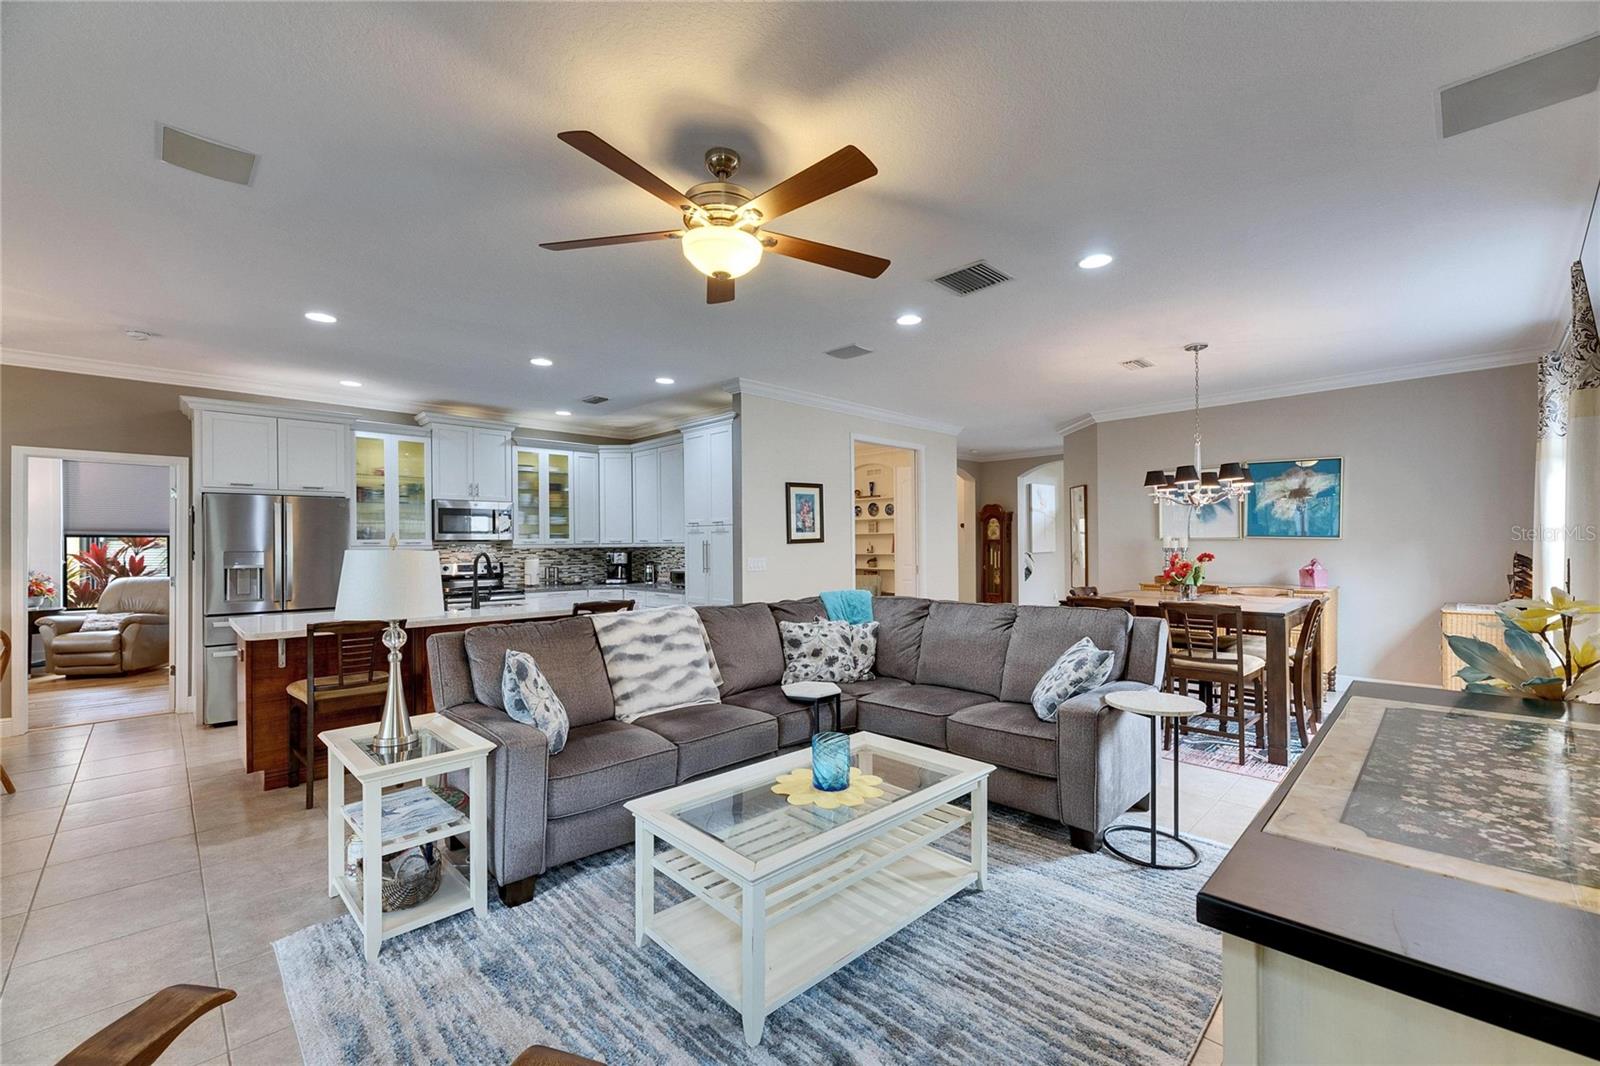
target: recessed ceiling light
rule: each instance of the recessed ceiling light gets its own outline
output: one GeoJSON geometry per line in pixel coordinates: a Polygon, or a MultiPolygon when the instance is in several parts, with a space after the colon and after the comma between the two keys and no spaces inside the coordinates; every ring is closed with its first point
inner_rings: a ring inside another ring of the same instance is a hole
{"type": "Polygon", "coordinates": [[[560,417],[570,417],[573,413],[569,410],[557,410],[553,413],[560,417]]]}
{"type": "Polygon", "coordinates": [[[305,318],[310,321],[321,324],[333,324],[338,321],[335,315],[320,311],[310,311],[305,313],[305,318]]]}
{"type": "Polygon", "coordinates": [[[921,316],[917,314],[908,312],[897,317],[896,321],[898,325],[905,326],[914,326],[920,324],[923,320],[921,316]]]}
{"type": "Polygon", "coordinates": [[[659,385],[671,385],[675,383],[675,378],[664,376],[655,377],[655,382],[659,385]]]}
{"type": "Polygon", "coordinates": [[[1105,266],[1113,262],[1113,257],[1105,253],[1094,253],[1078,261],[1078,266],[1083,269],[1097,269],[1105,266]]]}
{"type": "Polygon", "coordinates": [[[532,366],[544,368],[553,366],[553,360],[545,357],[534,357],[529,360],[532,366]]]}
{"type": "Polygon", "coordinates": [[[358,388],[362,387],[362,382],[350,379],[344,379],[339,382],[340,385],[349,388],[358,388]]]}

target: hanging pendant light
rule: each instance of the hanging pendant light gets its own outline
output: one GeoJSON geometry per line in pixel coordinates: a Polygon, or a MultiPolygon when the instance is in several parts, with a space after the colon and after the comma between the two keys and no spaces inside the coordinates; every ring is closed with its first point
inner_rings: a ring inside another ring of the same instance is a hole
{"type": "Polygon", "coordinates": [[[1163,470],[1147,471],[1144,483],[1154,501],[1165,501],[1192,508],[1246,497],[1253,483],[1247,465],[1239,462],[1228,462],[1213,470],[1207,470],[1203,465],[1201,447],[1199,355],[1209,345],[1196,342],[1184,346],[1184,350],[1192,354],[1194,369],[1194,452],[1192,464],[1180,465],[1170,474],[1163,470]]]}

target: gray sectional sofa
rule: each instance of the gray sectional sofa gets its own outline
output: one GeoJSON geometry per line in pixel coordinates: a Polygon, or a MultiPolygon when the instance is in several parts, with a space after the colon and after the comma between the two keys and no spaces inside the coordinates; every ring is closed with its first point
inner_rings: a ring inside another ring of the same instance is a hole
{"type": "MultiPolygon", "coordinates": [[[[489,758],[490,869],[508,905],[530,899],[536,877],[553,867],[633,841],[633,825],[625,801],[810,742],[810,713],[784,696],[779,685],[784,667],[778,622],[814,620],[825,613],[819,598],[699,608],[723,681],[718,704],[687,707],[625,723],[617,721],[602,655],[589,617],[488,626],[430,636],[428,650],[433,701],[441,713],[497,743],[489,758]],[[542,731],[507,717],[501,706],[500,681],[505,652],[512,647],[531,653],[566,706],[571,726],[566,747],[552,758],[542,731]]],[[[1160,687],[1166,665],[1165,623],[1116,610],[957,603],[888,596],[872,601],[879,628],[874,680],[843,684],[842,728],[892,736],[993,763],[989,799],[1066,824],[1074,846],[1093,850],[1101,830],[1131,807],[1144,808],[1150,793],[1148,726],[1142,719],[1106,708],[1102,696],[1113,689],[1160,687]],[[1035,683],[1065,649],[1085,635],[1115,654],[1111,683],[1064,703],[1055,722],[1039,721],[1028,701],[1035,683]]]]}

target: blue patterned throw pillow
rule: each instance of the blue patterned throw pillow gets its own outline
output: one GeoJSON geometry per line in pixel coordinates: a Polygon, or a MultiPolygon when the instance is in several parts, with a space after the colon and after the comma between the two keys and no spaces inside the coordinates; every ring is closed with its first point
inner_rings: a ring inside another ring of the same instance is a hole
{"type": "Polygon", "coordinates": [[[548,737],[548,755],[556,755],[563,749],[568,736],[569,722],[566,708],[529,653],[507,649],[502,677],[502,697],[506,713],[515,720],[536,727],[548,737]]]}
{"type": "Polygon", "coordinates": [[[878,621],[861,624],[820,619],[815,622],[779,622],[785,665],[781,683],[788,684],[804,681],[846,682],[872,679],[876,653],[878,621]]]}
{"type": "Polygon", "coordinates": [[[1088,637],[1084,637],[1063,653],[1038,682],[1031,695],[1031,702],[1039,719],[1048,722],[1056,721],[1059,706],[1076,695],[1105,684],[1110,677],[1114,656],[1113,652],[1099,650],[1088,637]]]}

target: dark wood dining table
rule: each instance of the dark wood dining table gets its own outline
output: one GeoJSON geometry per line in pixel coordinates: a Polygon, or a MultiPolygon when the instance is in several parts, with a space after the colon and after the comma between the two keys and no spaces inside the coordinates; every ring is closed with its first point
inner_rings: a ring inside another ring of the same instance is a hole
{"type": "MultiPolygon", "coordinates": [[[[1238,605],[1241,609],[1243,626],[1264,633],[1267,645],[1265,687],[1268,759],[1273,765],[1287,765],[1290,686],[1289,669],[1290,634],[1301,622],[1313,600],[1295,596],[1258,596],[1220,594],[1198,596],[1198,602],[1238,605]]],[[[1103,597],[1133,601],[1137,614],[1149,616],[1162,616],[1163,604],[1180,602],[1171,594],[1142,589],[1101,593],[1103,597]]],[[[1321,679],[1320,647],[1312,647],[1313,677],[1321,679]]]]}

